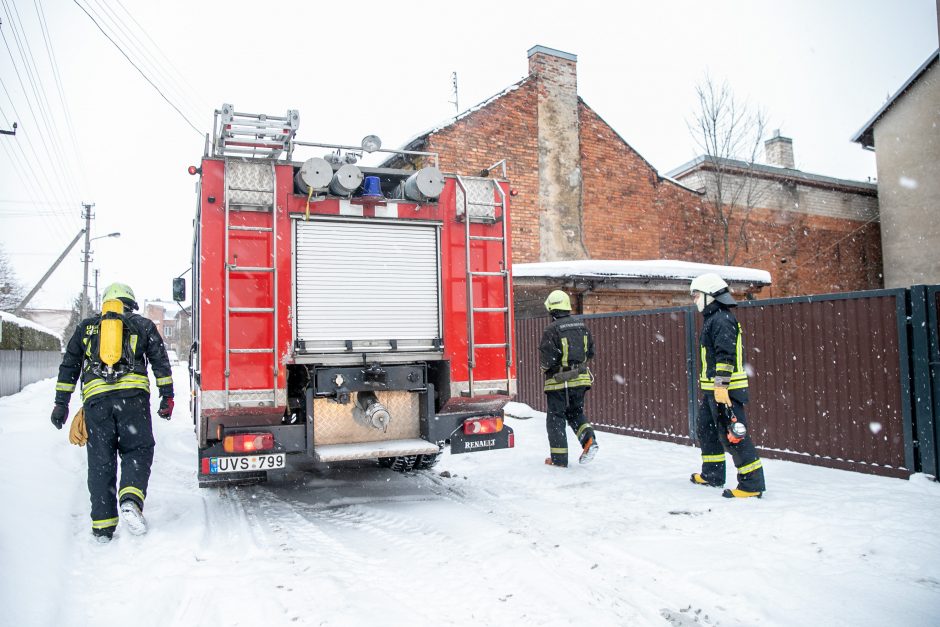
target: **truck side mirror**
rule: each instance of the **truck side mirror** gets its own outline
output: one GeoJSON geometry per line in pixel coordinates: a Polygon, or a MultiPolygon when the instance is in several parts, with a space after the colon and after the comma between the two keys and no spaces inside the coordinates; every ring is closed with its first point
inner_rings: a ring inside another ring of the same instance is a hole
{"type": "Polygon", "coordinates": [[[179,302],[186,300],[186,282],[184,278],[179,277],[173,279],[172,289],[173,299],[174,301],[179,302]]]}

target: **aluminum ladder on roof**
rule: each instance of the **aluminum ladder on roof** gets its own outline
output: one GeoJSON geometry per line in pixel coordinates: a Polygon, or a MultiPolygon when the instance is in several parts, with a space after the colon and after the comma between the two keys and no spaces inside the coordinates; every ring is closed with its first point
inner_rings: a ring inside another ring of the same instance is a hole
{"type": "Polygon", "coordinates": [[[299,127],[299,111],[290,109],[284,117],[259,114],[236,112],[232,104],[223,104],[222,108],[215,112],[213,149],[216,156],[243,156],[270,159],[276,159],[286,150],[289,158],[292,151],[292,141],[299,127]]]}
{"type": "Polygon", "coordinates": [[[275,162],[246,161],[240,159],[225,160],[224,186],[225,195],[224,268],[225,327],[224,331],[225,369],[225,408],[235,407],[272,407],[277,405],[277,385],[279,369],[276,348],[278,344],[278,296],[276,186],[275,162]],[[231,358],[232,354],[247,354],[266,353],[271,354],[273,381],[271,388],[232,390],[230,386],[231,358]],[[271,273],[270,307],[232,307],[230,281],[233,274],[271,273]],[[243,314],[263,314],[271,317],[272,334],[270,347],[231,348],[231,317],[243,314]],[[239,266],[237,255],[230,257],[231,247],[230,235],[234,232],[254,232],[266,234],[271,253],[270,265],[258,266],[239,266]],[[270,226],[231,225],[232,212],[255,212],[270,215],[270,226]]]}
{"type": "Polygon", "coordinates": [[[463,216],[465,228],[465,251],[467,298],[468,348],[468,390],[463,395],[473,397],[477,391],[474,387],[474,371],[477,351],[484,349],[504,349],[506,357],[505,389],[486,389],[485,392],[508,395],[511,390],[511,371],[512,357],[511,330],[510,275],[507,262],[509,258],[507,224],[507,201],[505,193],[496,179],[471,179],[476,183],[489,183],[489,200],[471,198],[467,185],[462,177],[456,175],[456,182],[464,196],[464,210],[462,214],[458,205],[458,219],[463,216]],[[470,250],[472,241],[494,241],[501,242],[501,254],[498,271],[472,271],[470,250]],[[504,307],[477,307],[474,303],[473,280],[478,277],[486,278],[495,276],[502,277],[504,307]],[[475,338],[474,314],[502,315],[504,322],[504,343],[476,343],[475,338]],[[495,236],[471,235],[471,223],[501,223],[501,235],[495,236]],[[499,201],[493,200],[498,196],[499,201]]]}

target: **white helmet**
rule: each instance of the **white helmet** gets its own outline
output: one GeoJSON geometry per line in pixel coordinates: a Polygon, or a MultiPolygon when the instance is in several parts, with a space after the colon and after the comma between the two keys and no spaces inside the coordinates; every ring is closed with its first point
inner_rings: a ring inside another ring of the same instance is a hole
{"type": "Polygon", "coordinates": [[[728,284],[716,273],[706,273],[693,279],[690,286],[690,293],[694,296],[696,292],[700,292],[706,296],[701,307],[699,309],[700,311],[713,300],[729,306],[736,306],[736,301],[730,293],[728,284]]]}

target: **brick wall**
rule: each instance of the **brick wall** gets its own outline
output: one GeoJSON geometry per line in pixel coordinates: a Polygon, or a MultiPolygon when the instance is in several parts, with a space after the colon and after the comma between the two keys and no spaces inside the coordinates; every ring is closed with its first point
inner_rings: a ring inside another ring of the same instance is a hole
{"type": "MultiPolygon", "coordinates": [[[[720,230],[715,227],[704,195],[691,190],[695,181],[680,185],[664,178],[585,103],[578,98],[578,120],[580,128],[581,234],[590,259],[671,259],[704,263],[724,264],[720,230]]],[[[768,196],[768,209],[756,210],[748,227],[748,243],[733,264],[770,271],[774,286],[760,291],[759,298],[870,289],[882,287],[880,233],[877,222],[868,223],[877,199],[832,190],[799,188],[795,206],[793,191],[777,184],[768,196]]],[[[439,153],[442,171],[472,175],[502,159],[507,159],[507,175],[516,194],[511,197],[513,263],[535,262],[556,257],[542,250],[545,240],[539,237],[545,209],[540,203],[539,78],[533,74],[490,102],[448,126],[430,134],[421,149],[439,153]]],[[[657,303],[657,307],[673,304],[671,296],[657,303]]]]}
{"type": "Polygon", "coordinates": [[[512,221],[513,263],[539,262],[540,245],[539,224],[539,157],[537,133],[537,91],[530,80],[468,116],[430,136],[425,150],[439,153],[441,171],[472,175],[502,159],[507,159],[507,176],[516,195],[509,199],[512,221]]]}

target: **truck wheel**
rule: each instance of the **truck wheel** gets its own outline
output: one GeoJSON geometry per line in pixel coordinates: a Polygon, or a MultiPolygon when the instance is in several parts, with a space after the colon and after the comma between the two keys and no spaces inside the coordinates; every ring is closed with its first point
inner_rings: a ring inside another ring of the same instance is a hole
{"type": "Polygon", "coordinates": [[[387,457],[379,458],[379,464],[383,467],[389,468],[398,472],[408,472],[415,469],[416,460],[422,456],[416,455],[412,455],[406,456],[387,457]]]}
{"type": "Polygon", "coordinates": [[[434,467],[440,459],[440,453],[435,454],[430,454],[418,455],[414,467],[415,470],[425,470],[434,467]]]}

